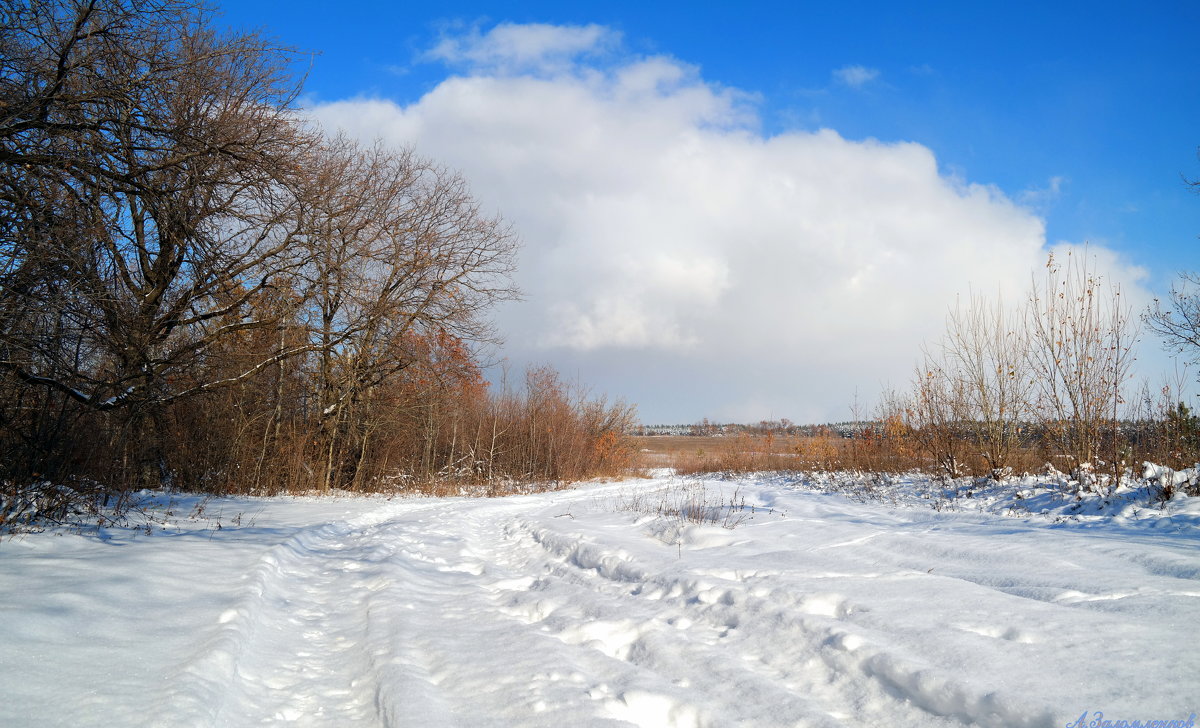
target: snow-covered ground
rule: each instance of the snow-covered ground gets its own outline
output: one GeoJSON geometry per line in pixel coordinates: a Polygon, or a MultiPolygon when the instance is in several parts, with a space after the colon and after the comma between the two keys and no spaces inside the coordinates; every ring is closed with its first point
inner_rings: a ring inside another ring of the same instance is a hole
{"type": "Polygon", "coordinates": [[[1107,516],[999,513],[982,493],[933,508],[848,497],[784,478],[698,481],[664,476],[505,499],[234,499],[176,502],[166,528],[113,528],[81,535],[54,531],[20,536],[0,544],[0,720],[3,726],[939,726],[1065,726],[1079,720],[1187,720],[1200,706],[1200,508],[1182,497],[1166,507],[1107,516]],[[697,523],[658,511],[681,511],[719,522],[697,523]]]}

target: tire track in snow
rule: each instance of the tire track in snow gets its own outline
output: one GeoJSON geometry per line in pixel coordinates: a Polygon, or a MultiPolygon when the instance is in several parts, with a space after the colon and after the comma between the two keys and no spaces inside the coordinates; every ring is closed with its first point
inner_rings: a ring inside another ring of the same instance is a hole
{"type": "MultiPolygon", "coordinates": [[[[1012,696],[984,690],[907,651],[892,638],[895,627],[838,591],[853,584],[912,590],[907,579],[928,578],[923,571],[861,568],[863,554],[882,553],[877,534],[857,539],[853,548],[822,551],[831,568],[710,568],[699,568],[647,534],[630,539],[630,525],[609,543],[602,527],[578,530],[557,517],[567,505],[595,505],[596,490],[502,500],[409,502],[380,509],[359,520],[304,530],[264,554],[238,607],[225,613],[200,654],[181,668],[179,688],[167,700],[189,704],[174,715],[206,715],[208,725],[442,726],[545,725],[741,726],[880,724],[900,726],[975,725],[1040,727],[1053,724],[1047,713],[1029,710],[1012,696]]],[[[978,620],[951,627],[979,638],[1020,643],[1033,637],[978,620]]]]}
{"type": "MultiPolygon", "coordinates": [[[[550,555],[548,571],[561,581],[577,584],[583,593],[605,592],[613,598],[608,615],[637,614],[635,601],[653,601],[649,613],[674,613],[689,632],[703,626],[709,638],[672,644],[669,649],[691,651],[690,665],[703,665],[702,671],[717,678],[702,691],[707,694],[722,694],[726,686],[744,684],[730,665],[779,684],[772,692],[785,696],[808,695],[803,705],[784,700],[790,714],[801,716],[812,725],[824,725],[824,720],[883,721],[893,725],[969,724],[1034,728],[1054,724],[1049,714],[1025,709],[996,693],[975,691],[946,674],[914,663],[872,643],[871,630],[854,624],[855,607],[839,595],[793,589],[756,587],[754,571],[725,578],[676,569],[656,573],[621,551],[608,549],[525,521],[514,530],[514,536],[529,540],[550,555]]],[[[617,619],[607,648],[641,664],[653,664],[657,658],[647,653],[645,632],[631,641],[625,623],[617,619]]],[[[556,611],[570,611],[564,606],[548,609],[543,605],[533,611],[538,622],[554,622],[556,611]]],[[[769,573],[770,580],[777,584],[779,573],[769,573]]],[[[568,625],[580,615],[565,617],[568,625]]],[[[865,578],[905,578],[871,575],[865,578]]],[[[560,628],[571,635],[571,626],[560,628]]]]}
{"type": "MultiPolygon", "coordinates": [[[[377,664],[387,651],[377,632],[372,614],[376,595],[387,583],[384,566],[395,550],[373,532],[398,507],[387,506],[352,521],[305,528],[267,550],[249,575],[239,604],[219,615],[214,632],[173,677],[161,711],[150,718],[149,725],[190,724],[192,716],[205,716],[199,725],[283,725],[295,723],[340,726],[383,726],[378,703],[377,664]]],[[[404,511],[429,506],[403,504],[404,511]]]]}

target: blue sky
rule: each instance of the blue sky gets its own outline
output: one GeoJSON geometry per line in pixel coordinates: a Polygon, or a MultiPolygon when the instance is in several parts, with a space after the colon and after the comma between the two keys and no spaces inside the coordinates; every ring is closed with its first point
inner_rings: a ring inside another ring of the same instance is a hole
{"type": "MultiPolygon", "coordinates": [[[[647,59],[663,59],[672,80],[647,103],[669,118],[685,91],[726,99],[719,122],[733,130],[705,141],[701,155],[724,164],[762,164],[763,173],[791,174],[758,158],[765,141],[826,139],[825,152],[797,153],[804,164],[855,164],[870,156],[853,187],[875,170],[936,160],[930,195],[897,202],[915,216],[959,214],[926,206],[939,184],[965,198],[971,185],[995,191],[999,206],[1019,207],[1018,221],[994,206],[961,211],[990,227],[951,229],[931,254],[953,258],[956,233],[973,238],[961,245],[986,248],[988,231],[1004,227],[1003,240],[1027,240],[1030,222],[1045,226],[1038,243],[1014,242],[1008,256],[1033,259],[1058,242],[1091,243],[1140,285],[1143,298],[1164,292],[1178,270],[1196,268],[1200,201],[1180,177],[1200,178],[1200,63],[1195,62],[1200,6],[1193,2],[1152,3],[1135,10],[1117,3],[934,3],[916,9],[895,3],[710,5],[691,3],[350,3],[244,0],[223,6],[226,24],[261,28],[299,49],[317,51],[306,84],[306,104],[363,136],[383,136],[463,169],[485,205],[496,204],[526,238],[531,261],[571,256],[573,249],[550,239],[582,224],[523,212],[526,201],[488,186],[492,170],[456,153],[458,146],[429,130],[435,117],[444,128],[453,114],[516,93],[514,82],[541,80],[539,104],[558,91],[578,94],[590,72],[617,76],[647,59]],[[493,48],[496,27],[599,28],[591,44],[535,68],[482,58],[470,49],[493,48]],[[479,93],[474,106],[449,104],[451,93],[479,93]],[[347,102],[386,102],[378,117],[347,102]],[[727,144],[749,137],[752,143],[730,152],[727,144]],[[475,85],[456,86],[452,79],[474,79],[475,85]],[[838,139],[813,136],[825,129],[838,139]]],[[[647,326],[676,333],[651,343],[635,331],[606,328],[599,311],[644,307],[736,306],[755,297],[737,283],[747,265],[721,244],[696,238],[697,259],[672,244],[634,266],[666,265],[664,277],[624,289],[619,305],[608,299],[576,305],[534,280],[521,281],[531,294],[525,308],[587,311],[567,334],[547,334],[548,319],[518,314],[503,315],[514,362],[548,360],[606,391],[639,402],[645,420],[769,416],[838,419],[834,400],[904,380],[902,368],[930,332],[929,311],[945,310],[947,299],[910,307],[912,345],[874,368],[859,364],[867,350],[855,355],[855,373],[821,389],[773,399],[768,388],[726,399],[698,396],[739,375],[738,357],[718,358],[700,323],[686,318],[647,318],[647,326]],[[719,302],[645,294],[687,269],[725,292],[719,302]]],[[[761,344],[736,346],[778,388],[788,372],[845,371],[845,364],[787,347],[777,356],[761,344]]],[[[627,120],[632,111],[610,105],[618,82],[605,89],[590,86],[599,113],[627,120]]],[[[888,344],[891,340],[847,315],[842,327],[849,338],[888,344]]],[[[793,332],[824,350],[837,345],[816,327],[793,332]]],[[[964,272],[957,291],[996,286],[993,280],[964,272]]],[[[877,248],[883,258],[904,246],[915,230],[877,248]]],[[[711,118],[672,131],[705,136],[711,118]]],[[[916,266],[908,271],[909,284],[929,289],[916,266]]],[[[593,200],[599,188],[581,184],[579,200],[593,200]]],[[[565,272],[534,263],[529,276],[565,272]]],[[[791,304],[783,296],[754,304],[774,308],[791,304]]],[[[766,230],[760,238],[785,247],[790,243],[766,230]]],[[[649,115],[613,138],[647,127],[649,115]]],[[[773,333],[790,324],[781,319],[764,324],[773,333]]],[[[889,226],[899,223],[881,220],[853,233],[889,226]]],[[[951,268],[929,272],[941,280],[954,274],[951,268]]],[[[839,219],[817,227],[841,230],[839,219]]],[[[772,247],[759,254],[769,268],[772,247]]],[[[847,201],[847,226],[857,209],[847,201]]],[[[496,144],[521,145],[508,135],[496,144]]],[[[473,124],[473,137],[491,133],[473,124]]],[[[785,255],[779,265],[801,264],[785,255]]]]}
{"type": "Polygon", "coordinates": [[[265,28],[287,44],[322,53],[314,61],[305,90],[319,100],[375,95],[410,102],[431,88],[447,73],[443,64],[420,60],[442,31],[466,24],[524,23],[599,24],[618,29],[633,52],[667,54],[698,67],[709,80],[759,95],[766,133],[828,125],[851,139],[912,140],[933,148],[942,167],[975,181],[997,184],[1010,195],[1047,188],[1059,177],[1059,195],[1044,207],[1049,239],[1104,240],[1148,266],[1159,281],[1195,264],[1200,204],[1180,183],[1180,175],[1200,178],[1200,63],[1196,62],[1200,4],[1189,2],[1146,3],[1134,10],[1131,3],[929,3],[917,9],[906,3],[758,3],[742,8],[733,4],[614,2],[426,3],[348,3],[241,0],[224,5],[226,23],[265,28]],[[856,65],[879,71],[878,77],[859,88],[831,84],[831,70],[856,65]]]}

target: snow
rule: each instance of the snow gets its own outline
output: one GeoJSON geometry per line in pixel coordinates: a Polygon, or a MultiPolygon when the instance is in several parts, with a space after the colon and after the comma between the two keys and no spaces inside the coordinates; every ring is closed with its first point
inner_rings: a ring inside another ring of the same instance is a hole
{"type": "Polygon", "coordinates": [[[457,726],[1063,726],[1102,710],[1104,720],[1185,720],[1200,706],[1200,498],[1175,497],[1162,509],[1111,499],[1106,510],[1032,488],[1020,499],[981,488],[949,498],[928,482],[897,477],[884,498],[856,495],[849,476],[684,480],[663,475],[505,499],[392,499],[357,497],[199,500],[187,497],[156,507],[162,523],[77,533],[55,530],[12,538],[0,546],[0,726],[146,725],[457,726]]]}

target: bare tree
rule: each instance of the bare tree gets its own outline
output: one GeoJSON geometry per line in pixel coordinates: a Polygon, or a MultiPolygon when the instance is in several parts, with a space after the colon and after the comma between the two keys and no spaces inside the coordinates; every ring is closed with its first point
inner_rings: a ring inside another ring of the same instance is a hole
{"type": "Polygon", "coordinates": [[[920,449],[935,461],[939,469],[948,477],[953,478],[963,474],[965,442],[963,435],[966,396],[963,391],[963,381],[945,362],[927,352],[923,364],[914,374],[913,391],[909,403],[909,419],[910,431],[920,449]]]}
{"type": "Polygon", "coordinates": [[[1129,305],[1123,300],[1119,286],[1103,281],[1088,262],[1085,254],[1070,253],[1061,265],[1052,255],[1046,266],[1046,276],[1043,284],[1034,283],[1028,303],[1027,325],[1030,337],[1028,361],[1037,383],[1037,411],[1044,429],[1053,437],[1082,487],[1090,485],[1103,489],[1094,477],[1106,436],[1114,447],[1107,453],[1113,476],[1119,476],[1120,464],[1115,447],[1120,410],[1134,357],[1136,330],[1129,305]]]}
{"type": "Polygon", "coordinates": [[[517,295],[511,281],[517,241],[501,219],[481,215],[462,178],[407,151],[395,151],[378,144],[366,149],[339,137],[322,146],[313,165],[314,182],[307,194],[312,203],[306,238],[310,262],[305,268],[305,314],[317,356],[317,401],[326,451],[325,487],[335,482],[335,465],[346,452],[347,436],[360,427],[356,413],[371,390],[439,349],[428,344],[449,338],[455,341],[482,342],[494,339],[486,313],[498,302],[517,295]]]}
{"type": "Polygon", "coordinates": [[[1183,273],[1172,288],[1167,301],[1156,300],[1154,306],[1146,315],[1146,321],[1149,328],[1161,336],[1167,349],[1186,356],[1194,363],[1200,363],[1200,275],[1193,273],[1183,273]]]}
{"type": "Polygon", "coordinates": [[[972,294],[965,306],[956,306],[948,319],[947,334],[943,344],[943,356],[952,374],[959,382],[956,390],[963,398],[960,408],[964,426],[968,429],[974,445],[990,469],[992,477],[1000,477],[1007,472],[1013,452],[1020,446],[1022,425],[1029,414],[1029,401],[1033,383],[1026,366],[1028,343],[1026,332],[998,296],[993,305],[972,294]]]}
{"type": "MultiPolygon", "coordinates": [[[[0,5],[0,509],[7,487],[19,489],[10,453],[52,441],[64,475],[83,474],[115,487],[178,476],[209,490],[362,486],[390,466],[394,476],[459,467],[494,484],[506,476],[568,479],[619,467],[629,456],[623,436],[633,411],[574,394],[548,370],[532,375],[525,395],[489,396],[474,346],[496,340],[488,315],[495,304],[518,295],[511,280],[518,241],[501,219],[482,213],[460,176],[406,151],[326,137],[303,121],[291,106],[300,86],[289,71],[293,53],[253,33],[219,33],[203,0],[18,0],[0,5]],[[98,452],[105,462],[80,464],[75,452],[98,452]],[[19,418],[23,445],[12,433],[19,418]]],[[[22,474],[27,484],[41,468],[28,466],[22,474]]]]}
{"type": "MultiPolygon", "coordinates": [[[[254,300],[299,264],[293,246],[301,201],[293,194],[299,150],[311,143],[288,108],[298,88],[287,71],[290,53],[253,34],[221,34],[211,28],[203,5],[169,0],[60,0],[6,5],[0,71],[6,102],[0,109],[0,245],[0,310],[9,315],[0,333],[0,365],[26,382],[55,389],[92,408],[107,409],[167,401],[228,382],[195,381],[197,366],[216,342],[245,330],[275,323],[252,316],[254,300]]],[[[269,365],[261,361],[228,379],[235,382],[269,365]]]]}
{"type": "MultiPolygon", "coordinates": [[[[1164,346],[1168,351],[1185,356],[1192,364],[1200,364],[1200,275],[1192,271],[1179,274],[1179,279],[1172,287],[1167,301],[1156,299],[1153,306],[1145,315],[1145,320],[1149,328],[1162,338],[1164,346]]],[[[1173,449],[1177,460],[1183,452],[1196,453],[1195,416],[1177,394],[1183,389],[1180,382],[1173,388],[1165,385],[1160,410],[1165,410],[1164,420],[1170,431],[1169,439],[1177,445],[1173,449]]],[[[1183,179],[1194,192],[1200,192],[1200,179],[1183,179]]]]}

